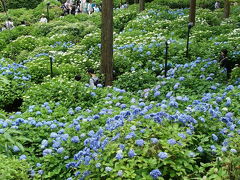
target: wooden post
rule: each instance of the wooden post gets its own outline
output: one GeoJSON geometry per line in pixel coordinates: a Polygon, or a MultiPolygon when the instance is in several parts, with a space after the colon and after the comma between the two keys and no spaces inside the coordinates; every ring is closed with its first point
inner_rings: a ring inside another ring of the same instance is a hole
{"type": "Polygon", "coordinates": [[[189,18],[189,22],[190,22],[194,23],[192,24],[195,25],[195,21],[196,11],[196,0],[190,0],[190,11],[189,18]]]}
{"type": "Polygon", "coordinates": [[[230,14],[230,1],[229,0],[225,0],[224,3],[224,16],[222,17],[226,18],[229,18],[230,14]]]}
{"type": "Polygon", "coordinates": [[[145,1],[143,0],[139,0],[139,1],[140,10],[139,8],[140,12],[145,10],[145,1]]]}
{"type": "Polygon", "coordinates": [[[113,0],[102,0],[102,21],[101,48],[101,70],[105,78],[105,84],[106,86],[110,86],[112,85],[113,77],[113,0]]]}

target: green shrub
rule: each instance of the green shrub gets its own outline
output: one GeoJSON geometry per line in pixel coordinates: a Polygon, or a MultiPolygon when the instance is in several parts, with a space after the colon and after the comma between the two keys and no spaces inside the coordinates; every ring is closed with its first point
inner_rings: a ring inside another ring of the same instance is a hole
{"type": "Polygon", "coordinates": [[[10,158],[5,156],[1,154],[0,157],[0,179],[3,180],[14,180],[18,179],[19,180],[25,180],[29,179],[28,173],[29,169],[29,165],[24,161],[21,161],[14,158],[10,158]]]}
{"type": "Polygon", "coordinates": [[[234,83],[235,83],[235,82],[240,80],[239,77],[240,79],[240,67],[236,67],[232,70],[231,77],[231,82],[234,83]]]}
{"type": "Polygon", "coordinates": [[[138,90],[147,88],[153,84],[157,81],[157,79],[156,74],[151,71],[147,71],[149,72],[142,70],[138,70],[140,71],[127,72],[117,77],[119,78],[114,82],[114,85],[123,89],[125,89],[131,91],[138,91],[138,90]],[[131,79],[131,81],[128,80],[131,79]]]}

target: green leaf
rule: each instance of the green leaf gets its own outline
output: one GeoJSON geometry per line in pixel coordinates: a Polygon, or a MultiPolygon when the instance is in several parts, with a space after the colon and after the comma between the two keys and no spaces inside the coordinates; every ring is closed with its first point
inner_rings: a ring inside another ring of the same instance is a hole
{"type": "Polygon", "coordinates": [[[15,144],[15,142],[12,138],[10,134],[7,132],[5,132],[4,135],[5,139],[12,143],[13,144],[15,144]]]}

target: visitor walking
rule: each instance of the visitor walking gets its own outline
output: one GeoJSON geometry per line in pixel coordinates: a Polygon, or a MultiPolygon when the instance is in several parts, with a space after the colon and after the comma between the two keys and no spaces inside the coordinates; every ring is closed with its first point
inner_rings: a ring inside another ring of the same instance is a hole
{"type": "Polygon", "coordinates": [[[87,71],[90,77],[89,83],[91,87],[96,87],[97,85],[98,83],[99,85],[99,79],[95,73],[93,69],[89,68],[91,69],[87,69],[89,70],[87,71]]]}
{"type": "Polygon", "coordinates": [[[220,7],[220,2],[218,1],[216,1],[214,7],[216,8],[214,9],[219,9],[220,7]]]}
{"type": "Polygon", "coordinates": [[[47,23],[48,21],[44,14],[42,14],[42,16],[39,22],[42,23],[47,23]]]}
{"type": "Polygon", "coordinates": [[[93,13],[93,8],[92,3],[88,3],[87,10],[87,11],[89,15],[93,13]]]}
{"type": "Polygon", "coordinates": [[[223,49],[221,52],[220,58],[219,62],[220,60],[220,67],[226,68],[227,72],[227,79],[229,79],[231,75],[232,68],[234,67],[234,63],[233,63],[229,60],[227,56],[228,54],[228,53],[227,49],[223,49]]]}
{"type": "Polygon", "coordinates": [[[6,30],[7,29],[9,29],[10,30],[14,28],[14,25],[11,19],[12,18],[8,18],[8,19],[5,23],[6,30]]]}

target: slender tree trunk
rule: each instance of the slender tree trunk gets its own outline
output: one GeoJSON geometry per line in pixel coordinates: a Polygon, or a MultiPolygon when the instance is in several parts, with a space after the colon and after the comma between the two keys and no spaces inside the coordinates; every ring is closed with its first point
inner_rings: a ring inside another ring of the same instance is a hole
{"type": "Polygon", "coordinates": [[[224,18],[229,18],[230,14],[230,1],[229,0],[225,0],[224,3],[224,18]]]}
{"type": "Polygon", "coordinates": [[[145,1],[143,0],[139,0],[139,1],[140,10],[139,8],[140,12],[145,10],[145,1]]]}
{"type": "Polygon", "coordinates": [[[138,0],[134,0],[134,3],[137,4],[138,2],[138,0]]]}
{"type": "Polygon", "coordinates": [[[1,2],[4,12],[6,12],[6,4],[4,0],[1,0],[1,2]]]}
{"type": "Polygon", "coordinates": [[[113,0],[103,0],[102,3],[102,31],[101,38],[102,36],[101,57],[101,70],[104,75],[105,79],[105,85],[107,86],[112,85],[113,77],[113,0]]]}
{"type": "Polygon", "coordinates": [[[189,22],[190,22],[194,23],[192,24],[195,25],[195,21],[196,11],[196,0],[190,0],[190,11],[189,18],[189,22]]]}

